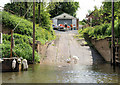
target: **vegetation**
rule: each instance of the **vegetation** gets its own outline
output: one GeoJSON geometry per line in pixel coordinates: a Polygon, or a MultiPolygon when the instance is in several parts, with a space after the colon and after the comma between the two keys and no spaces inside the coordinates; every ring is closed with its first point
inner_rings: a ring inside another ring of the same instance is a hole
{"type": "MultiPolygon", "coordinates": [[[[89,27],[82,29],[84,30],[80,29],[79,32],[81,35],[82,33],[82,36],[86,33],[91,37],[99,39],[102,39],[106,37],[110,37],[111,35],[112,24],[111,23],[107,23],[105,24],[97,25],[93,27],[89,27]]],[[[120,32],[119,34],[120,30],[120,21],[119,23],[117,19],[115,22],[115,37],[119,37],[120,36],[120,32]]]]}
{"type": "MultiPolygon", "coordinates": [[[[33,3],[31,2],[12,2],[14,3],[9,3],[5,5],[4,10],[16,15],[16,16],[23,17],[24,15],[24,14],[28,11],[26,10],[30,8],[29,12],[26,14],[24,18],[30,21],[34,20],[33,19],[33,3]],[[10,11],[8,10],[12,10],[12,12],[10,11]]],[[[47,8],[47,3],[43,2],[37,3],[36,1],[35,5],[36,3],[35,8],[35,18],[36,24],[40,24],[38,25],[43,28],[49,30],[47,31],[51,31],[52,30],[52,26],[50,25],[52,25],[52,21],[50,19],[50,15],[47,8]]]]}
{"type": "MultiPolygon", "coordinates": [[[[15,15],[13,15],[9,13],[4,11],[3,13],[2,11],[2,20],[3,26],[7,27],[8,28],[13,29],[16,27],[16,29],[14,31],[14,32],[22,35],[26,35],[32,37],[32,30],[33,26],[32,22],[29,21],[25,19],[18,17],[15,15]],[[19,21],[21,21],[19,25],[17,27],[15,26],[19,23],[19,21]]],[[[43,29],[43,28],[36,25],[36,40],[38,40],[42,42],[43,41],[45,41],[43,44],[48,41],[52,39],[54,35],[54,31],[53,30],[49,31],[45,29],[43,29]]]]}
{"type": "MultiPolygon", "coordinates": [[[[15,33],[14,36],[15,40],[14,38],[14,43],[15,45],[13,49],[13,56],[17,56],[15,57],[19,56],[17,57],[22,57],[30,61],[32,61],[32,48],[29,43],[31,43],[29,41],[29,37],[25,35],[25,36],[18,34],[15,33]]],[[[11,40],[11,35],[3,34],[3,43],[1,48],[2,50],[2,56],[5,57],[10,57],[10,44],[11,46],[10,38],[11,40]]],[[[40,58],[36,51],[35,52],[35,60],[36,62],[40,61],[40,58]]]]}
{"type": "MultiPolygon", "coordinates": [[[[110,2],[103,2],[103,4],[100,8],[99,10],[95,5],[95,7],[94,11],[89,11],[91,10],[87,11],[90,13],[88,14],[92,13],[92,18],[93,16],[92,22],[85,22],[85,20],[84,20],[80,23],[86,23],[90,25],[90,26],[92,25],[93,27],[89,27],[79,30],[79,33],[82,34],[83,37],[84,33],[90,34],[89,35],[90,37],[99,39],[107,37],[111,37],[112,27],[112,21],[111,23],[112,19],[112,3],[110,2]]],[[[115,27],[114,25],[115,29],[115,37],[120,37],[120,1],[117,2],[116,1],[114,6],[115,12],[115,27]]]]}
{"type": "MultiPolygon", "coordinates": [[[[14,40],[15,46],[13,49],[13,53],[15,57],[16,56],[15,54],[16,52],[17,56],[21,57],[26,58],[26,59],[31,61],[32,59],[32,45],[31,47],[32,43],[32,29],[33,27],[32,22],[25,19],[19,17],[15,15],[13,15],[7,12],[4,11],[0,13],[4,13],[2,15],[2,18],[3,26],[7,28],[14,29],[15,27],[17,28],[13,31],[15,32],[13,36],[14,36],[14,40]],[[16,27],[16,26],[19,22],[21,20],[20,24],[16,27]]],[[[40,27],[36,25],[36,40],[38,40],[43,44],[48,41],[50,41],[55,38],[54,33],[52,30],[50,31],[47,30],[42,28],[43,27],[40,27]]],[[[2,46],[0,46],[2,50],[2,53],[3,57],[10,57],[10,46],[11,42],[10,44],[11,35],[5,34],[3,34],[3,42],[2,46]]],[[[35,50],[35,61],[39,61],[40,60],[39,56],[35,50]]]]}
{"type": "Polygon", "coordinates": [[[51,13],[51,18],[52,18],[61,14],[64,13],[64,12],[69,14],[75,17],[76,17],[76,11],[78,10],[79,6],[79,2],[73,2],[75,1],[71,2],[65,2],[67,1],[63,2],[50,2],[48,7],[49,11],[50,15],[51,13]]]}

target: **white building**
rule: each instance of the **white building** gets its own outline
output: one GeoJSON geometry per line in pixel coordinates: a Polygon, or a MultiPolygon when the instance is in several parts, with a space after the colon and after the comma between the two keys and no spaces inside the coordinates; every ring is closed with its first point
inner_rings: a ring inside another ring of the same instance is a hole
{"type": "Polygon", "coordinates": [[[52,20],[54,24],[55,25],[64,24],[67,23],[70,27],[71,23],[74,27],[74,24],[77,29],[79,28],[79,19],[76,18],[66,13],[64,13],[60,15],[53,18],[52,19],[52,20]]]}

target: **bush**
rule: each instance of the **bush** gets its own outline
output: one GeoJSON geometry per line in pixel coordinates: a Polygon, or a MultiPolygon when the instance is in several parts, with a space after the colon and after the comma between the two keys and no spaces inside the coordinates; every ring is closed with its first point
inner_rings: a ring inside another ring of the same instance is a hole
{"type": "MultiPolygon", "coordinates": [[[[21,44],[17,44],[13,50],[19,57],[23,57],[23,58],[28,60],[31,61],[32,61],[32,48],[29,44],[23,43],[21,44]]],[[[40,58],[37,52],[35,50],[35,61],[40,61],[40,58]]]]}
{"type": "MultiPolygon", "coordinates": [[[[89,36],[99,39],[102,39],[100,38],[104,39],[106,37],[111,36],[112,28],[112,24],[110,23],[105,23],[107,24],[96,25],[98,26],[84,28],[83,30],[79,30],[79,33],[83,35],[85,33],[89,34],[89,36]]],[[[115,37],[120,37],[120,22],[117,21],[119,20],[115,20],[115,28],[114,26],[115,32],[115,37]]]]}
{"type": "MultiPolygon", "coordinates": [[[[33,37],[33,23],[27,20],[22,18],[15,15],[10,14],[10,13],[4,11],[3,13],[2,11],[2,22],[4,26],[8,28],[13,29],[16,27],[16,28],[14,32],[22,35],[26,35],[32,37],[33,37]],[[20,21],[21,21],[19,25],[17,27],[16,26],[19,22],[20,21]]],[[[44,28],[38,27],[36,24],[36,29],[35,27],[36,31],[36,34],[35,32],[36,36],[36,41],[38,39],[39,40],[43,40],[48,41],[46,40],[51,38],[51,39],[54,39],[54,35],[52,35],[52,38],[51,37],[51,33],[52,34],[54,34],[52,28],[50,27],[49,29],[49,26],[45,26],[48,27],[49,30],[45,30],[48,28],[42,29],[44,28]],[[49,35],[46,35],[46,33],[49,34],[49,35]],[[50,38],[49,37],[50,35],[50,38]]]]}
{"type": "Polygon", "coordinates": [[[16,16],[17,15],[13,15],[9,13],[4,11],[3,13],[2,11],[2,24],[6,27],[12,29],[14,29],[19,22],[20,21],[21,21],[19,25],[17,27],[14,32],[20,34],[30,36],[32,36],[32,23],[31,22],[24,19],[16,16]]]}
{"type": "MultiPolygon", "coordinates": [[[[32,48],[29,43],[30,43],[29,40],[31,38],[25,35],[15,34],[13,35],[14,37],[15,47],[13,49],[14,53],[13,51],[13,56],[16,56],[15,54],[16,52],[17,56],[21,57],[22,57],[30,61],[32,61],[32,48]]],[[[0,45],[2,46],[0,46],[2,50],[2,56],[5,57],[10,57],[10,48],[11,42],[9,41],[11,37],[11,35],[3,34],[3,44],[0,45]]],[[[40,58],[37,52],[35,50],[35,60],[36,62],[40,61],[40,58]]]]}

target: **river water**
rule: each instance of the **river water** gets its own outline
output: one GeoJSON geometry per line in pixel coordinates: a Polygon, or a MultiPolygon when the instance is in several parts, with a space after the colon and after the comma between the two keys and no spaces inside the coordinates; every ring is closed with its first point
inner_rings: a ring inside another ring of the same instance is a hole
{"type": "Polygon", "coordinates": [[[87,65],[82,65],[80,66],[76,64],[77,65],[72,66],[70,65],[66,66],[46,65],[34,64],[36,65],[29,65],[29,67],[28,71],[14,72],[10,72],[2,73],[2,82],[5,83],[118,83],[118,68],[117,66],[115,70],[114,71],[110,64],[102,63],[104,64],[95,65],[85,66],[87,65]]]}

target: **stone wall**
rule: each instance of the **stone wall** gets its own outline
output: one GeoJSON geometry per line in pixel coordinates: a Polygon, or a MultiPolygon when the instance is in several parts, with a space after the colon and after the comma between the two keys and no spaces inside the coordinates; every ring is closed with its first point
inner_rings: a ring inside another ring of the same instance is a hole
{"type": "Polygon", "coordinates": [[[93,39],[91,39],[91,42],[97,50],[103,57],[106,61],[110,62],[111,60],[111,51],[110,53],[111,49],[109,47],[109,43],[108,38],[99,40],[93,39]]]}
{"type": "MultiPolygon", "coordinates": [[[[90,35],[86,34],[85,35],[86,40],[90,41],[92,43],[96,49],[108,63],[109,62],[111,61],[111,48],[109,46],[109,40],[110,38],[101,39],[99,40],[95,39],[91,39],[93,38],[88,36],[90,35]]],[[[119,49],[119,53],[120,55],[120,51],[119,49]]]]}

